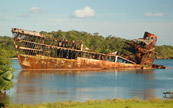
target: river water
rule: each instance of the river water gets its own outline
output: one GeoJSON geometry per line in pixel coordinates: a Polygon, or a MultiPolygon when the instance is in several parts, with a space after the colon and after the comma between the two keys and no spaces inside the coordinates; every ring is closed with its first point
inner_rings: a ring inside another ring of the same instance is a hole
{"type": "Polygon", "coordinates": [[[113,70],[107,71],[23,71],[18,62],[18,60],[12,60],[12,65],[15,70],[13,79],[14,85],[5,95],[0,97],[9,103],[16,104],[35,104],[52,102],[61,101],[69,101],[67,100],[76,101],[85,101],[91,99],[105,99],[122,98],[124,99],[137,97],[142,99],[155,98],[163,98],[163,92],[173,91],[173,60],[155,60],[155,63],[164,65],[169,67],[172,69],[163,70],[165,69],[146,70],[142,70],[120,71],[113,70]]]}

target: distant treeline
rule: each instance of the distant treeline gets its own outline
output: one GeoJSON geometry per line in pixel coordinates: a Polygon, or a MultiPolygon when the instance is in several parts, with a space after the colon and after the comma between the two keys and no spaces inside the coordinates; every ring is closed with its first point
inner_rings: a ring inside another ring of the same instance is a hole
{"type": "Polygon", "coordinates": [[[156,49],[156,58],[159,59],[173,59],[173,46],[163,45],[161,46],[157,46],[156,49]]]}
{"type": "MultiPolygon", "coordinates": [[[[5,36],[0,36],[0,49],[4,49],[4,52],[2,53],[7,53],[5,55],[10,58],[15,57],[16,57],[16,52],[15,47],[13,43],[13,39],[11,37],[5,36]]],[[[1,52],[0,51],[0,53],[1,53],[1,52]]]]}
{"type": "MultiPolygon", "coordinates": [[[[48,32],[42,31],[41,34],[43,34],[47,37],[64,40],[73,41],[73,40],[77,42],[82,40],[84,47],[88,47],[91,51],[95,52],[108,53],[117,51],[120,56],[122,54],[131,55],[131,53],[125,49],[124,48],[129,46],[124,42],[131,41],[129,40],[128,40],[114,36],[102,37],[104,36],[99,35],[99,33],[89,34],[91,33],[83,32],[76,31],[74,30],[66,32],[59,30],[57,31],[48,32]]],[[[13,41],[11,37],[4,36],[0,36],[0,48],[7,50],[8,57],[16,57],[15,47],[14,46],[13,41]]],[[[157,46],[156,49],[156,58],[159,59],[169,59],[173,57],[173,46],[163,45],[161,46],[157,46]]]]}

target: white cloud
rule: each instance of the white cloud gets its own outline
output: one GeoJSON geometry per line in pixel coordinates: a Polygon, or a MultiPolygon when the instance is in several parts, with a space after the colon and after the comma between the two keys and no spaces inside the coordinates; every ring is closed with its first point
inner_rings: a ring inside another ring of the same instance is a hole
{"type": "Polygon", "coordinates": [[[45,10],[38,7],[32,7],[31,9],[30,7],[30,12],[35,13],[41,13],[45,12],[45,10]]]}
{"type": "Polygon", "coordinates": [[[73,13],[75,17],[83,18],[88,17],[95,16],[96,13],[94,9],[93,9],[88,6],[87,5],[84,9],[80,9],[73,12],[73,13]]]}
{"type": "Polygon", "coordinates": [[[164,16],[164,14],[160,12],[161,13],[155,13],[147,12],[146,11],[145,16],[164,16]]]}

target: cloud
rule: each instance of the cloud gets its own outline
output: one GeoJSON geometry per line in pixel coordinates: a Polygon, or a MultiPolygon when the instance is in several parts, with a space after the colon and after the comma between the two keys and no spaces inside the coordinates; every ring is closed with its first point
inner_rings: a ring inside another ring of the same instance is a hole
{"type": "Polygon", "coordinates": [[[160,12],[161,13],[155,13],[147,12],[146,11],[145,16],[164,16],[164,14],[160,12]]]}
{"type": "Polygon", "coordinates": [[[31,9],[30,7],[30,12],[35,13],[44,13],[45,11],[45,10],[38,7],[32,7],[31,9]]]}
{"type": "Polygon", "coordinates": [[[80,9],[73,12],[73,15],[76,17],[82,18],[95,16],[96,13],[94,9],[93,9],[88,6],[87,5],[84,9],[80,9]]]}

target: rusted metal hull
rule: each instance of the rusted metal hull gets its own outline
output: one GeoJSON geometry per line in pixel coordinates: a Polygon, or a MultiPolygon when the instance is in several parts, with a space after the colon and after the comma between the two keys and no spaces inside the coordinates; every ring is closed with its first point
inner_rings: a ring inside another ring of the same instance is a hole
{"type": "Polygon", "coordinates": [[[21,66],[24,70],[29,69],[48,69],[65,70],[94,70],[111,69],[141,69],[141,65],[135,64],[126,63],[112,62],[104,60],[97,60],[85,58],[79,57],[76,59],[70,59],[60,58],[50,57],[39,55],[35,56],[27,55],[20,55],[19,53],[18,58],[19,62],[21,66]]]}

